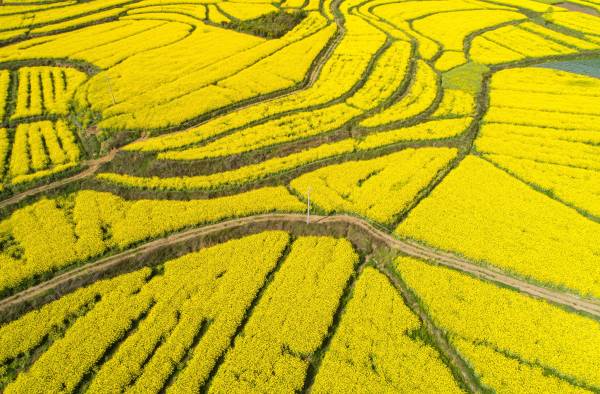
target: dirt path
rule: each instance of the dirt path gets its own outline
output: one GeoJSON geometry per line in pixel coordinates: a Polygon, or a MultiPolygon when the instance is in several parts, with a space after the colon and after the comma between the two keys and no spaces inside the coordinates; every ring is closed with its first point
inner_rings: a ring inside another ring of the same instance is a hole
{"type": "MultiPolygon", "coordinates": [[[[495,268],[484,267],[451,254],[439,251],[396,238],[392,235],[377,229],[367,222],[356,217],[344,215],[334,216],[312,216],[312,225],[316,226],[328,223],[341,223],[358,227],[374,238],[383,242],[389,247],[411,256],[423,259],[464,272],[471,274],[481,279],[498,283],[515,289],[523,293],[599,317],[600,317],[600,300],[584,299],[576,295],[539,286],[511,276],[495,268]]],[[[250,226],[260,223],[273,223],[274,227],[279,223],[300,223],[305,222],[306,216],[298,214],[266,214],[231,220],[199,228],[188,230],[146,243],[140,246],[77,268],[0,301],[0,314],[19,304],[33,303],[37,296],[50,293],[72,281],[77,282],[77,278],[103,272],[138,254],[148,254],[166,247],[186,242],[200,236],[236,228],[250,226]]]]}
{"type": "Polygon", "coordinates": [[[570,2],[560,2],[562,3],[553,4],[556,6],[567,9],[567,10],[577,12],[583,13],[594,16],[600,16],[600,13],[595,9],[591,7],[578,4],[570,2]]]}
{"type": "Polygon", "coordinates": [[[70,177],[63,179],[16,194],[9,198],[0,202],[0,209],[17,203],[28,197],[42,193],[46,191],[55,189],[65,185],[85,178],[94,174],[102,164],[106,163],[112,160],[118,150],[113,150],[107,155],[97,159],[87,161],[82,164],[88,168],[70,177]]]}

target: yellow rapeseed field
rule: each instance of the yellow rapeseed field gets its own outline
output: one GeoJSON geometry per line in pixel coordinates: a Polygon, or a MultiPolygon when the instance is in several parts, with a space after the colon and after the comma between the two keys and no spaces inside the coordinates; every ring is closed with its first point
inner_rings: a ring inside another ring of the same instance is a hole
{"type": "Polygon", "coordinates": [[[600,0],[209,0],[0,0],[0,393],[310,393],[386,392],[393,393],[600,393],[600,102],[600,0]]]}

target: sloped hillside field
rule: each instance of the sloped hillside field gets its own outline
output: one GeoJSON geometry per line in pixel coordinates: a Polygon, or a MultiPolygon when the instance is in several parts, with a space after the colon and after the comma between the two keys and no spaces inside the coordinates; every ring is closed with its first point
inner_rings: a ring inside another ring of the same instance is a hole
{"type": "Polygon", "coordinates": [[[600,0],[206,0],[5,0],[0,2],[0,393],[585,393],[600,393],[600,0]]]}

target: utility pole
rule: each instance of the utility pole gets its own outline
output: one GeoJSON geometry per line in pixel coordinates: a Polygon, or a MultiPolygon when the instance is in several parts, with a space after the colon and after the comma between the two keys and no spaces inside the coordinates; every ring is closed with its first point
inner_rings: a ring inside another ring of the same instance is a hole
{"type": "Polygon", "coordinates": [[[113,106],[114,105],[116,105],[116,103],[114,95],[112,88],[110,77],[107,75],[105,75],[105,78],[107,82],[112,99],[113,106]]]}
{"type": "Polygon", "coordinates": [[[306,223],[309,224],[310,222],[310,194],[311,188],[309,187],[307,191],[307,216],[306,223]]]}

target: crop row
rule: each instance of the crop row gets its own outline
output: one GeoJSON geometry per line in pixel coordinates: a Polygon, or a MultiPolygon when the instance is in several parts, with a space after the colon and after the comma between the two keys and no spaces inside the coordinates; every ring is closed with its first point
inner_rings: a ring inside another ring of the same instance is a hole
{"type": "Polygon", "coordinates": [[[335,32],[335,26],[314,25],[311,18],[307,18],[282,38],[267,41],[250,35],[243,35],[224,29],[204,25],[194,30],[187,36],[176,43],[154,49],[151,56],[135,57],[114,67],[107,73],[101,73],[90,80],[87,99],[95,110],[102,112],[104,118],[99,124],[100,128],[117,129],[163,128],[176,125],[210,112],[260,95],[291,88],[303,81],[313,61],[335,32]],[[111,77],[116,104],[107,93],[106,75],[111,77]],[[136,77],[141,72],[148,76],[142,80],[136,77]],[[315,31],[307,30],[305,24],[315,31]]]}
{"type": "Polygon", "coordinates": [[[84,3],[71,4],[67,7],[54,7],[46,9],[41,9],[37,4],[33,9],[34,13],[28,12],[5,15],[0,16],[0,25],[5,29],[29,28],[41,25],[56,22],[101,10],[107,8],[116,7],[128,2],[128,0],[107,0],[105,1],[96,0],[84,3]]]}
{"type": "Polygon", "coordinates": [[[576,53],[582,51],[600,49],[598,44],[553,31],[531,22],[525,22],[515,26],[508,26],[488,32],[474,39],[470,53],[474,61],[486,64],[493,64],[511,62],[527,58],[554,56],[576,53]]]}
{"type": "Polygon", "coordinates": [[[100,368],[89,388],[91,393],[108,393],[128,389],[133,392],[159,392],[186,357],[185,370],[178,374],[174,387],[185,389],[199,388],[205,381],[219,356],[227,349],[248,308],[265,281],[267,274],[273,270],[289,240],[288,234],[280,232],[267,232],[222,244],[167,262],[163,276],[152,280],[142,291],[151,293],[156,303],[151,311],[133,334],[124,339],[112,358],[100,368]]]}
{"type": "MultiPolygon", "coordinates": [[[[12,152],[10,157],[9,172],[12,184],[16,184],[33,181],[57,172],[63,171],[76,165],[79,161],[80,151],[74,136],[65,123],[59,120],[55,123],[44,121],[32,123],[22,123],[17,126],[12,146],[12,152]]],[[[9,146],[8,135],[4,133],[1,139],[3,146],[9,146]]],[[[7,158],[7,149],[1,158],[4,163],[7,158]]]]}
{"type": "Polygon", "coordinates": [[[399,100],[383,111],[362,121],[360,124],[366,127],[374,127],[391,123],[396,122],[404,121],[416,116],[427,110],[434,102],[438,92],[438,77],[435,71],[424,61],[421,60],[417,62],[415,74],[413,77],[409,91],[399,100]]]}
{"type": "MultiPolygon", "coordinates": [[[[124,275],[110,281],[100,281],[91,286],[80,289],[21,317],[5,325],[0,328],[0,365],[7,365],[25,355],[31,356],[34,352],[48,337],[50,333],[60,331],[64,322],[69,320],[69,317],[78,317],[82,311],[93,307],[111,292],[131,294],[139,289],[144,283],[146,278],[150,273],[150,269],[144,269],[130,275],[124,275]]],[[[2,375],[2,368],[0,368],[0,375],[2,375]]]]}
{"type": "Polygon", "coordinates": [[[354,138],[345,139],[337,142],[323,145],[285,156],[272,158],[259,163],[228,171],[206,175],[175,177],[144,177],[113,173],[101,173],[96,177],[101,180],[128,187],[165,190],[205,190],[216,189],[226,186],[238,186],[279,174],[294,170],[302,166],[311,164],[346,154],[377,149],[404,141],[440,139],[456,136],[465,131],[471,122],[470,118],[442,119],[441,120],[421,123],[415,126],[396,129],[384,132],[379,132],[371,134],[362,139],[354,138]]]}
{"type": "Polygon", "coordinates": [[[6,113],[6,109],[8,100],[9,87],[10,79],[10,71],[6,70],[0,70],[0,123],[4,122],[4,117],[6,113]]]}
{"type": "MultiPolygon", "coordinates": [[[[424,324],[407,306],[388,278],[373,268],[365,267],[349,288],[359,258],[348,241],[326,237],[301,237],[293,242],[288,255],[284,254],[291,237],[284,232],[272,231],[233,240],[166,262],[157,275],[147,268],[80,289],[0,327],[0,376],[7,384],[4,392],[77,390],[82,388],[95,394],[122,391],[145,393],[154,392],[292,391],[306,388],[307,377],[314,392],[338,392],[369,387],[376,391],[462,391],[426,332],[424,324]],[[308,365],[316,366],[309,378],[308,365]],[[336,313],[343,301],[343,313],[336,313]]],[[[600,385],[598,369],[599,322],[556,306],[449,269],[402,256],[395,261],[397,272],[432,320],[446,334],[450,344],[468,364],[484,388],[498,391],[595,392],[600,385]]]]}
{"type": "Polygon", "coordinates": [[[396,229],[397,235],[414,239],[444,250],[455,252],[472,260],[502,268],[518,275],[557,287],[565,288],[584,294],[600,296],[600,289],[596,280],[600,272],[597,262],[600,245],[596,240],[600,229],[600,224],[584,217],[576,211],[537,191],[486,161],[473,156],[467,156],[408,216],[396,229]]]}
{"type": "Polygon", "coordinates": [[[521,159],[509,156],[499,155],[485,155],[484,157],[524,181],[535,185],[550,194],[577,207],[590,214],[600,218],[600,184],[598,180],[599,174],[598,170],[592,170],[565,165],[546,163],[528,159],[521,159]]]}
{"type": "MultiPolygon", "coordinates": [[[[47,391],[74,390],[82,378],[104,354],[107,348],[118,340],[130,328],[134,321],[150,307],[152,302],[151,298],[144,294],[136,295],[149,272],[149,268],[110,282],[111,286],[101,286],[95,291],[100,299],[93,308],[70,327],[63,337],[56,340],[48,350],[39,357],[28,371],[18,375],[16,380],[6,387],[5,393],[17,393],[25,391],[42,392],[47,391]],[[78,357],[74,358],[71,354],[73,349],[77,349],[78,357]]],[[[35,334],[48,334],[57,323],[57,317],[81,303],[71,299],[71,303],[63,303],[63,309],[49,307],[50,319],[54,320],[54,326],[43,324],[38,327],[37,321],[32,321],[30,315],[25,316],[26,320],[24,326],[17,321],[11,325],[4,327],[9,333],[19,326],[35,334]]],[[[85,291],[77,293],[79,297],[92,295],[85,291]]]]}
{"type": "Polygon", "coordinates": [[[491,82],[490,109],[484,118],[484,123],[475,144],[477,151],[485,154],[511,156],[515,158],[581,168],[585,170],[600,170],[599,149],[597,145],[600,141],[600,119],[597,115],[597,109],[600,104],[599,83],[595,78],[549,69],[522,68],[499,72],[494,75],[491,82]]]}
{"type": "Polygon", "coordinates": [[[25,118],[45,114],[66,115],[68,111],[68,103],[74,93],[76,88],[87,79],[86,74],[70,68],[48,67],[21,67],[18,73],[18,85],[15,111],[10,118],[14,119],[25,118]]]}
{"type": "Polygon", "coordinates": [[[306,237],[297,239],[271,281],[266,276],[275,269],[289,241],[289,235],[282,232],[265,232],[205,249],[165,263],[163,271],[149,280],[148,268],[110,280],[102,281],[66,296],[0,328],[3,347],[0,354],[0,376],[6,363],[25,353],[32,354],[52,331],[54,340],[38,359],[28,358],[24,361],[29,367],[7,386],[5,392],[56,390],[70,391],[83,387],[93,393],[122,391],[139,392],[159,392],[166,388],[168,392],[197,391],[205,385],[219,357],[225,356],[211,384],[210,391],[241,390],[251,381],[254,387],[283,389],[303,386],[309,357],[320,346],[331,325],[343,291],[358,262],[358,256],[347,240],[322,237],[306,237]],[[254,300],[258,300],[240,335],[237,331],[254,300]],[[63,326],[62,320],[74,316],[74,323],[68,327],[63,326]],[[265,284],[269,284],[263,294],[257,298],[265,284]],[[32,333],[21,341],[24,332],[32,333]],[[243,380],[236,371],[243,373],[243,380]]]}
{"type": "Polygon", "coordinates": [[[548,303],[490,283],[486,283],[462,273],[409,258],[399,258],[396,263],[397,268],[407,285],[415,292],[435,323],[446,332],[452,344],[459,350],[483,383],[497,392],[582,392],[597,391],[600,386],[600,371],[596,367],[600,361],[600,355],[596,350],[600,344],[600,327],[598,321],[572,313],[548,303]]]}
{"type": "MultiPolygon", "coordinates": [[[[149,20],[138,21],[122,20],[92,26],[66,33],[30,39],[25,42],[0,47],[0,60],[5,61],[20,61],[18,60],[69,58],[87,62],[101,68],[108,68],[125,59],[146,50],[177,41],[187,34],[190,26],[179,23],[166,23],[165,21],[149,20]]],[[[109,95],[105,82],[104,93],[109,95]]]]}
{"type": "MultiPolygon", "coordinates": [[[[163,152],[159,154],[159,158],[182,160],[199,159],[243,153],[277,144],[289,142],[329,132],[339,128],[366,110],[374,109],[383,101],[394,93],[403,80],[403,74],[390,78],[386,77],[394,66],[392,60],[396,61],[399,57],[406,58],[410,46],[403,43],[399,45],[394,45],[387,49],[376,64],[372,73],[368,75],[365,84],[360,88],[344,103],[334,104],[325,108],[291,114],[262,124],[237,131],[205,146],[178,151],[163,152]],[[373,98],[379,96],[378,100],[373,98]]],[[[408,67],[405,62],[402,67],[408,67]]]]}
{"type": "Polygon", "coordinates": [[[427,187],[438,173],[443,170],[456,155],[456,150],[447,148],[425,148],[421,149],[409,149],[389,155],[370,160],[357,161],[328,166],[306,174],[292,181],[290,186],[303,195],[309,189],[315,205],[329,213],[342,212],[352,212],[384,224],[393,224],[398,215],[402,214],[418,194],[427,187]]]}
{"type": "MultiPolygon", "coordinates": [[[[330,326],[344,289],[358,262],[358,256],[348,241],[322,237],[304,237],[294,242],[289,255],[263,295],[243,330],[227,353],[211,384],[209,392],[242,391],[252,390],[263,391],[298,391],[303,387],[309,359],[320,346],[330,326]]],[[[173,392],[194,388],[173,386],[173,392]]]]}
{"type": "Polygon", "coordinates": [[[402,299],[386,277],[372,268],[365,268],[355,284],[352,297],[345,309],[341,320],[320,367],[311,391],[318,393],[361,391],[368,387],[373,392],[441,392],[456,393],[461,392],[447,367],[442,361],[437,351],[414,333],[424,329],[422,323],[404,303],[402,299]]]}
{"type": "MultiPolygon", "coordinates": [[[[254,105],[211,120],[205,124],[181,133],[163,136],[132,144],[124,149],[148,151],[163,151],[197,143],[230,130],[239,128],[262,119],[268,119],[277,114],[300,110],[312,106],[322,106],[347,94],[358,84],[367,70],[370,60],[385,43],[385,36],[358,18],[350,18],[347,32],[323,66],[318,78],[312,86],[286,96],[254,105]],[[361,51],[355,51],[356,45],[361,46],[361,51]]],[[[301,112],[263,123],[253,127],[246,128],[247,132],[259,132],[264,129],[282,128],[287,124],[297,124],[305,129],[300,130],[306,132],[311,125],[307,120],[332,111],[326,108],[337,108],[331,105],[315,114],[311,111],[301,112]]],[[[407,44],[398,43],[391,49],[387,50],[383,58],[386,65],[401,58],[404,65],[408,61],[410,50],[407,44]]],[[[362,95],[357,93],[357,98],[361,101],[370,96],[369,92],[379,90],[386,93],[400,82],[391,80],[380,81],[374,80],[381,83],[370,82],[367,88],[363,89],[362,95]]],[[[173,152],[169,159],[194,157],[193,150],[188,153],[173,152]]],[[[390,66],[379,66],[378,76],[385,79],[390,66]]],[[[395,78],[404,79],[404,73],[397,73],[395,78]]],[[[324,124],[323,131],[336,125],[324,124]]],[[[351,116],[358,114],[357,110],[351,112],[347,111],[351,116]]]]}

